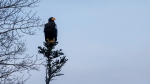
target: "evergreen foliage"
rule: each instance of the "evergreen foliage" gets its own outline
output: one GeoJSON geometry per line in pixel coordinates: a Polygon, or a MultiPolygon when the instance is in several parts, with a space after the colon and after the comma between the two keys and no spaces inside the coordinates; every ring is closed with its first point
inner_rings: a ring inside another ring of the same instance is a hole
{"type": "Polygon", "coordinates": [[[54,43],[48,42],[44,42],[44,47],[39,46],[38,49],[39,47],[39,53],[44,55],[44,56],[46,59],[46,81],[45,79],[46,83],[47,84],[49,84],[52,79],[53,78],[57,76],[60,76],[65,74],[60,73],[62,66],[66,63],[68,59],[67,60],[65,55],[64,57],[64,52],[63,54],[62,49],[58,50],[54,50],[55,46],[59,43],[57,42],[52,42],[54,43]]]}

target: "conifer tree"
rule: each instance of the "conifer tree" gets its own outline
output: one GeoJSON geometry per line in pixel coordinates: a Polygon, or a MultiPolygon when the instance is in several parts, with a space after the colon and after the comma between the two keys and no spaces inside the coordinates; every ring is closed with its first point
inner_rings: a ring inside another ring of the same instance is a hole
{"type": "Polygon", "coordinates": [[[66,63],[68,59],[67,60],[65,55],[64,57],[64,52],[63,54],[62,49],[58,50],[54,50],[56,45],[59,43],[57,42],[52,42],[54,43],[48,42],[44,42],[44,47],[39,46],[38,49],[39,47],[39,53],[44,55],[44,56],[46,59],[46,67],[45,65],[46,69],[46,78],[45,76],[46,80],[45,79],[46,83],[46,84],[50,84],[50,82],[54,77],[63,75],[65,74],[60,73],[62,66],[66,63]]]}

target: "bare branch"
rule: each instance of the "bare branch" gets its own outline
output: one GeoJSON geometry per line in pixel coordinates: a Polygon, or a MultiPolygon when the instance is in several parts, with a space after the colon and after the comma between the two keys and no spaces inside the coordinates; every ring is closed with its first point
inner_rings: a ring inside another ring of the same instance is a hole
{"type": "Polygon", "coordinates": [[[23,80],[23,73],[24,71],[28,72],[28,73],[30,77],[29,71],[34,70],[38,70],[38,66],[36,63],[38,59],[36,58],[38,57],[28,55],[24,55],[26,50],[26,41],[21,38],[25,35],[34,35],[37,28],[42,26],[44,24],[41,24],[41,19],[35,15],[37,14],[35,13],[33,13],[31,9],[32,8],[37,7],[37,5],[35,4],[39,3],[39,0],[0,0],[0,69],[0,84],[22,84],[27,80],[23,80]],[[17,76],[13,74],[18,73],[22,74],[22,76],[17,76]],[[24,11],[25,9],[29,9],[29,11],[24,11]]]}

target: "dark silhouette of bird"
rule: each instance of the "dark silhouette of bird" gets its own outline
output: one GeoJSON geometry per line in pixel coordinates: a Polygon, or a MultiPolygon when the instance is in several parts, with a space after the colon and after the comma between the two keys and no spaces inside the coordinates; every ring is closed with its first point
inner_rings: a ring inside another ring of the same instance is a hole
{"type": "Polygon", "coordinates": [[[54,23],[55,18],[53,17],[52,17],[48,19],[48,23],[45,24],[44,32],[45,36],[45,41],[48,42],[46,41],[51,42],[56,42],[57,40],[57,30],[55,22],[54,23]]]}

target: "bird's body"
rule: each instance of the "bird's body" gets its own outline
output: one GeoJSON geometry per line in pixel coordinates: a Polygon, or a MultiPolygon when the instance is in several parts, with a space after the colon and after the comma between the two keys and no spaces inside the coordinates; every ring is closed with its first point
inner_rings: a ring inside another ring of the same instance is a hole
{"type": "Polygon", "coordinates": [[[51,17],[48,22],[48,23],[45,24],[44,32],[45,34],[45,39],[46,43],[47,41],[52,42],[56,42],[57,40],[57,30],[55,22],[54,23],[55,18],[51,17]]]}

